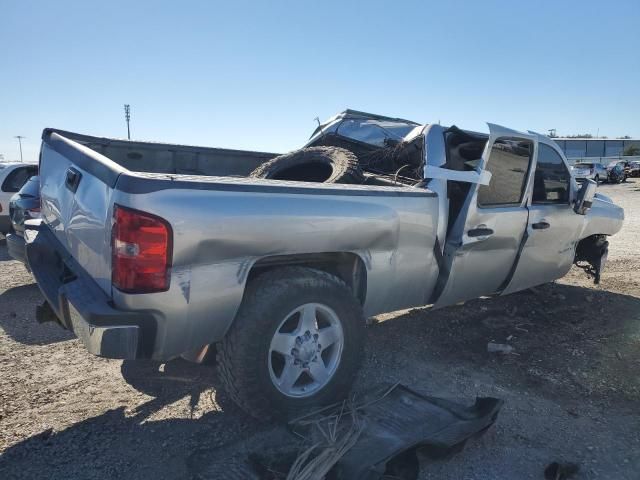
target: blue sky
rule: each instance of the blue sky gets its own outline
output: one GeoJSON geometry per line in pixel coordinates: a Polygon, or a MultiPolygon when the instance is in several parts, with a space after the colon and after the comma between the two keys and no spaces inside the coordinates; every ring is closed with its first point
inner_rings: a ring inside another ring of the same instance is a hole
{"type": "Polygon", "coordinates": [[[126,137],[123,103],[132,105],[132,139],[282,152],[302,145],[315,126],[314,117],[324,119],[347,107],[430,123],[439,121],[485,132],[485,121],[544,132],[555,127],[559,134],[578,133],[640,137],[640,1],[586,1],[352,1],[166,1],[36,1],[0,0],[0,152],[7,159],[18,159],[16,135],[24,135],[25,160],[37,160],[41,130],[49,126],[103,136],[126,137]]]}

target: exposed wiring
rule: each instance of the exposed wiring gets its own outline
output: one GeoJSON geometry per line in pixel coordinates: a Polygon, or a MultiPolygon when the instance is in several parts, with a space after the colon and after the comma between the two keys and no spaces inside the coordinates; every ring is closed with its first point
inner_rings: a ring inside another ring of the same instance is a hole
{"type": "Polygon", "coordinates": [[[399,183],[397,182],[398,174],[405,168],[411,166],[410,164],[406,164],[402,166],[395,172],[394,178],[394,182],[399,183]]]}

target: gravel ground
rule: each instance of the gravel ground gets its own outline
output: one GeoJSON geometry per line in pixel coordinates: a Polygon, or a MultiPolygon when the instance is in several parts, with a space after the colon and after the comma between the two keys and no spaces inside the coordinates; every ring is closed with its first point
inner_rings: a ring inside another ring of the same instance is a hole
{"type": "MultiPolygon", "coordinates": [[[[599,189],[625,208],[627,218],[622,232],[611,240],[610,260],[600,286],[595,286],[576,268],[563,280],[503,298],[475,301],[434,312],[418,309],[382,316],[368,331],[366,359],[355,389],[362,389],[381,382],[401,382],[421,392],[472,402],[475,396],[496,396],[506,401],[496,425],[480,438],[469,442],[463,451],[444,461],[422,459],[420,479],[541,479],[546,465],[555,460],[579,463],[581,469],[576,478],[636,479],[640,477],[640,267],[636,245],[640,235],[640,180],[599,189]],[[487,341],[511,343],[518,355],[498,356],[486,353],[487,341]]],[[[42,301],[39,291],[22,265],[8,258],[3,240],[0,252],[0,478],[105,478],[210,479],[212,451],[234,442],[247,449],[262,449],[260,437],[269,426],[259,424],[243,414],[220,391],[215,367],[198,366],[179,360],[164,364],[101,359],[89,355],[74,337],[53,324],[38,325],[34,317],[34,306],[42,301]]]]}

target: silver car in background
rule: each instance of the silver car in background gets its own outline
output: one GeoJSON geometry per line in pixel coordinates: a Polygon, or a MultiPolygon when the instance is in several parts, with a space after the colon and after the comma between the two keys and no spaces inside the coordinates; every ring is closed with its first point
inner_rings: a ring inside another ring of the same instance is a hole
{"type": "Polygon", "coordinates": [[[580,162],[573,165],[572,170],[573,175],[577,180],[584,179],[590,179],[595,181],[598,183],[601,181],[607,181],[607,171],[605,166],[599,163],[594,162],[590,163],[580,162]]]}

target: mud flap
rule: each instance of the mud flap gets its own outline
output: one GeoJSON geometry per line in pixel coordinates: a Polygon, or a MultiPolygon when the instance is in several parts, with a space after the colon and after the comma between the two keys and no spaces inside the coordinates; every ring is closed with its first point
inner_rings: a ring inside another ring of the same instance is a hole
{"type": "Polygon", "coordinates": [[[606,248],[594,265],[595,272],[594,279],[594,284],[599,284],[600,282],[601,273],[604,269],[608,256],[608,248],[606,248]]]}

